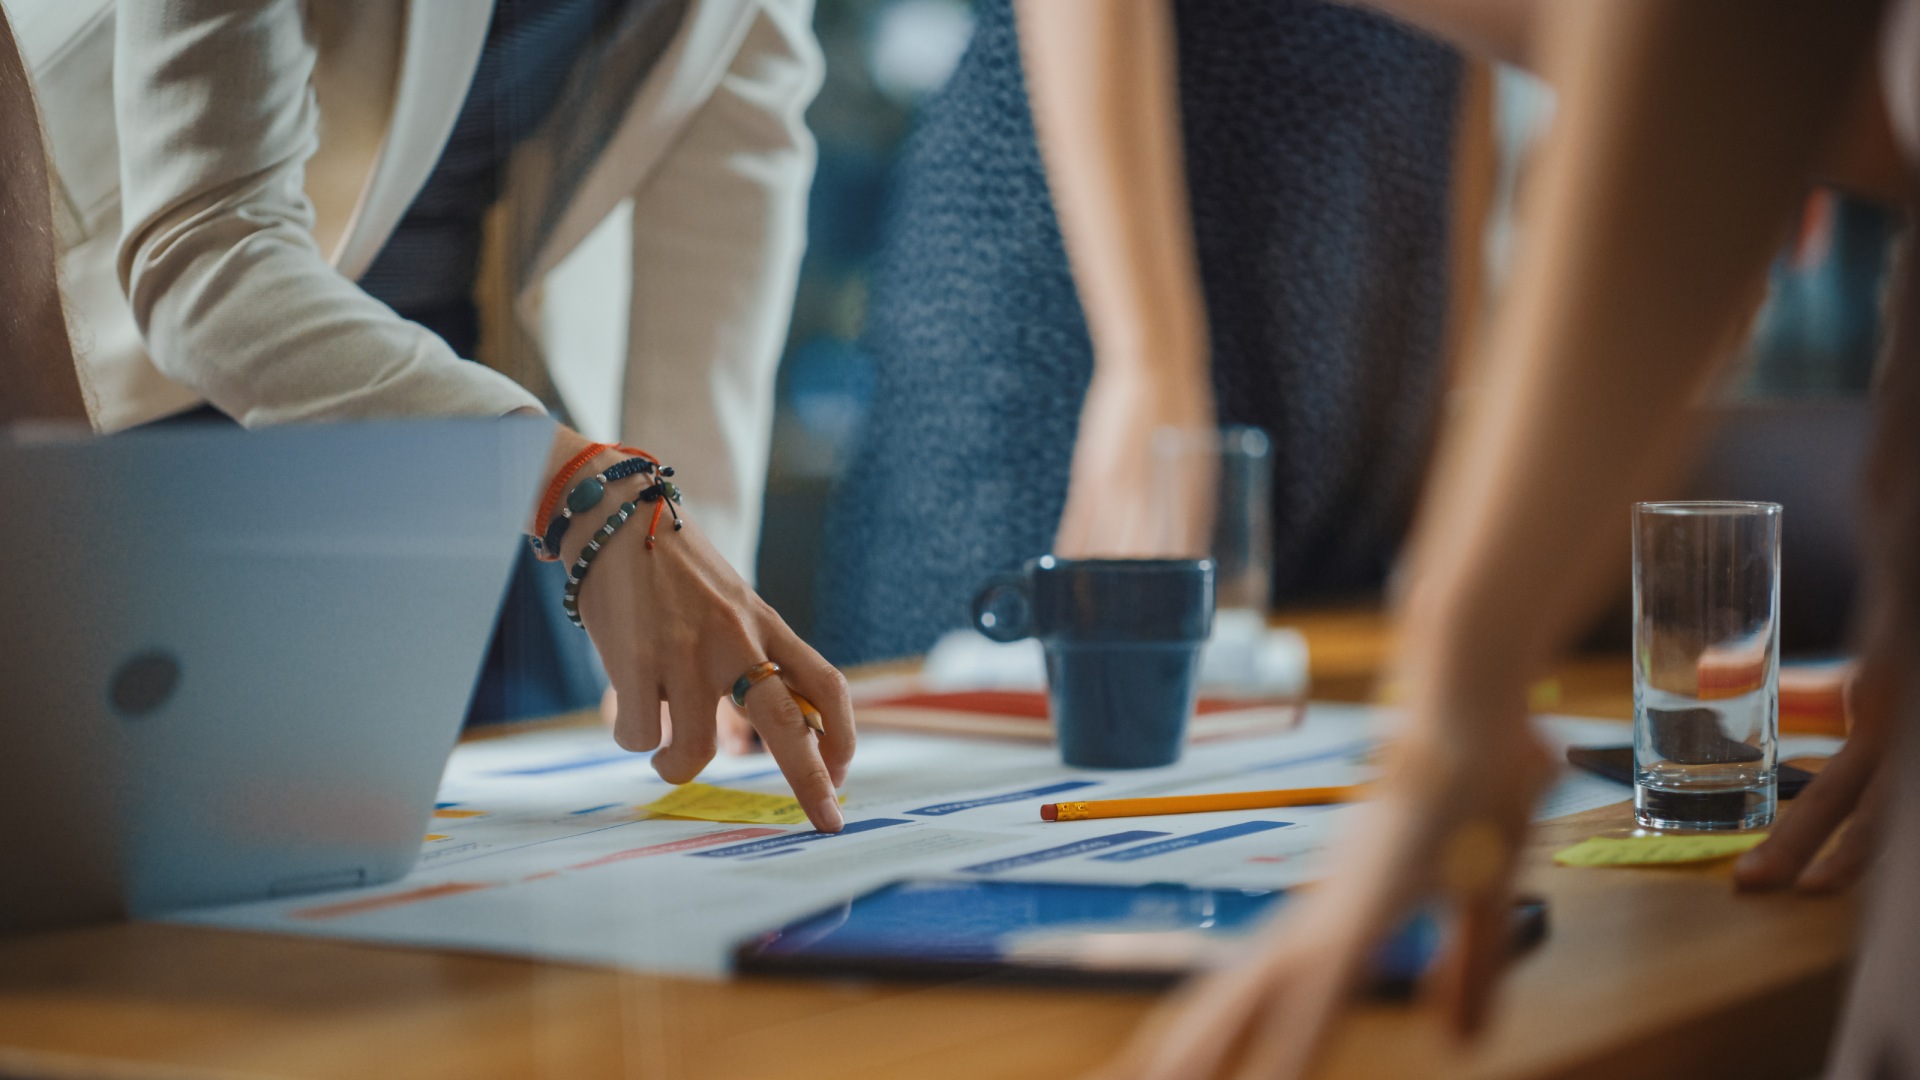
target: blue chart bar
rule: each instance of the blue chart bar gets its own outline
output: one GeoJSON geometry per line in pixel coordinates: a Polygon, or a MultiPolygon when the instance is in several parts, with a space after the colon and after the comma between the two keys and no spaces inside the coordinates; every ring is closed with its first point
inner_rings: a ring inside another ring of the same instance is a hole
{"type": "Polygon", "coordinates": [[[889,826],[912,823],[904,819],[887,819],[881,818],[847,823],[840,833],[834,834],[816,832],[794,833],[707,850],[687,853],[693,857],[718,858],[758,855],[793,845],[842,837],[889,826]]]}
{"type": "Polygon", "coordinates": [[[490,775],[503,776],[525,776],[542,775],[591,768],[623,762],[645,759],[643,755],[622,752],[622,753],[601,755],[543,765],[495,771],[490,775]]]}
{"type": "Polygon", "coordinates": [[[962,868],[963,872],[990,874],[1084,854],[1141,840],[1169,835],[1163,832],[1136,830],[1092,838],[1038,851],[962,868]]]}
{"type": "Polygon", "coordinates": [[[1067,781],[1039,787],[969,800],[944,803],[907,811],[906,813],[918,816],[942,816],[980,807],[1024,800],[1098,785],[1096,781],[1067,781]]]}
{"type": "Polygon", "coordinates": [[[1345,743],[1330,749],[1292,757],[1278,759],[1250,766],[1245,771],[1250,773],[1291,768],[1302,765],[1353,757],[1364,754],[1374,747],[1376,740],[1369,738],[1345,743]]]}
{"type": "Polygon", "coordinates": [[[1289,822],[1256,821],[1246,822],[1164,840],[1098,856],[1098,861],[1122,862],[1148,858],[1206,844],[1269,830],[1287,827],[1289,822]]]}

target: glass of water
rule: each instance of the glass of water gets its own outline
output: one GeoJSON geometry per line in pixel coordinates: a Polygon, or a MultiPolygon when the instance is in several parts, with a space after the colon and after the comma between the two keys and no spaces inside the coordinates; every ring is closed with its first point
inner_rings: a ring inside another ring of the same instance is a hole
{"type": "Polygon", "coordinates": [[[1780,530],[1782,509],[1778,504],[1751,502],[1636,503],[1633,510],[1635,749],[1635,809],[1640,826],[1664,829],[1744,829],[1768,826],[1775,814],[1780,530]]]}
{"type": "Polygon", "coordinates": [[[1271,489],[1272,477],[1271,442],[1264,431],[1255,427],[1232,425],[1215,430],[1157,429],[1152,446],[1158,476],[1175,488],[1197,483],[1206,488],[1198,492],[1169,491],[1175,505],[1185,507],[1206,540],[1199,552],[1214,560],[1218,617],[1244,611],[1261,627],[1270,603],[1272,547],[1271,489]]]}

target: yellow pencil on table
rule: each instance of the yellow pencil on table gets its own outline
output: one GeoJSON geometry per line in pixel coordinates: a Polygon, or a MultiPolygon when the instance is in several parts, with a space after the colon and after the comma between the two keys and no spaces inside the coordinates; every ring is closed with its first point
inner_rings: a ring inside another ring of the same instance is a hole
{"type": "Polygon", "coordinates": [[[1048,821],[1058,821],[1305,806],[1355,801],[1366,795],[1366,785],[1347,785],[1198,795],[1100,800],[1043,804],[1040,809],[1041,819],[1048,821]]]}

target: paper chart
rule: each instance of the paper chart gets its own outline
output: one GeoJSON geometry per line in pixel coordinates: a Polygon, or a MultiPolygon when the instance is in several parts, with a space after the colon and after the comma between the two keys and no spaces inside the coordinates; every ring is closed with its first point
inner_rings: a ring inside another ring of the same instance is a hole
{"type": "MultiPolygon", "coordinates": [[[[1073,770],[1060,764],[1051,747],[889,733],[864,734],[845,789],[846,831],[828,837],[805,826],[660,819],[639,809],[671,793],[642,756],[622,752],[597,728],[544,731],[462,744],[451,757],[420,863],[405,879],[368,889],[303,896],[183,913],[172,918],[202,925],[321,935],[414,946],[470,949],[693,975],[722,976],[731,946],[748,936],[902,877],[955,875],[1128,884],[1169,881],[1228,887],[1287,887],[1312,878],[1354,807],[1331,806],[1051,823],[1039,821],[1037,806],[1070,791],[1079,799],[1343,784],[1373,775],[1372,752],[1391,714],[1367,707],[1315,704],[1300,728],[1280,735],[1195,745],[1174,767],[1134,771],[1073,770]]],[[[1596,777],[1569,773],[1542,803],[1542,816],[1552,817],[1624,800],[1629,789],[1596,777]]],[[[788,790],[768,757],[719,758],[701,782],[778,795],[788,790]]],[[[1541,731],[1556,744],[1628,741],[1627,724],[1546,717],[1541,731]]],[[[1833,740],[1793,740],[1803,750],[1831,749],[1833,740]]]]}

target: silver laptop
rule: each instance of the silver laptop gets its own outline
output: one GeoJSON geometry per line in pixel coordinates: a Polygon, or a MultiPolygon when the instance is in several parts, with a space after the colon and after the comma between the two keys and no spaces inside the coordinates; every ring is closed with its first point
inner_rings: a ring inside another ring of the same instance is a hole
{"type": "Polygon", "coordinates": [[[406,874],[418,855],[442,769],[460,730],[553,429],[543,418],[295,427],[255,433],[203,424],[92,439],[0,431],[0,725],[0,931],[379,882],[406,874]]]}

